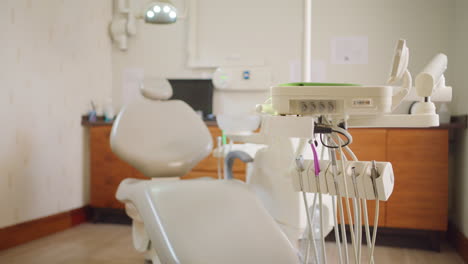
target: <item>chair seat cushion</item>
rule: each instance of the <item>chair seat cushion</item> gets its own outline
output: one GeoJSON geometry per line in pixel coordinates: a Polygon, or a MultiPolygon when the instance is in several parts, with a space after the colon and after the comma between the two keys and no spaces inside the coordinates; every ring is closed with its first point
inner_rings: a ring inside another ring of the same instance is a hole
{"type": "Polygon", "coordinates": [[[134,204],[141,216],[153,245],[162,263],[218,264],[259,263],[279,264],[299,263],[296,252],[276,223],[246,184],[235,180],[188,180],[174,181],[140,180],[130,179],[122,182],[117,193],[117,199],[134,204]]]}

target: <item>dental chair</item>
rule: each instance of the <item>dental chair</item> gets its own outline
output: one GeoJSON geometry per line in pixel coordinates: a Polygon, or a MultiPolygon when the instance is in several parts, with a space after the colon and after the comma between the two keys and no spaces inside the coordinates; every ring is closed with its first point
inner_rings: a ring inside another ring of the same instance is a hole
{"type": "Polygon", "coordinates": [[[133,220],[133,238],[135,248],[146,255],[153,263],[226,264],[251,264],[265,263],[272,264],[299,263],[297,252],[248,185],[236,180],[215,180],[211,179],[179,180],[212,151],[212,140],[208,129],[198,115],[184,102],[176,100],[167,100],[173,92],[155,92],[142,89],[143,97],[124,107],[114,122],[111,135],[111,147],[115,154],[147,176],[149,180],[127,179],[121,182],[116,195],[117,199],[125,204],[127,213],[133,220]]]}

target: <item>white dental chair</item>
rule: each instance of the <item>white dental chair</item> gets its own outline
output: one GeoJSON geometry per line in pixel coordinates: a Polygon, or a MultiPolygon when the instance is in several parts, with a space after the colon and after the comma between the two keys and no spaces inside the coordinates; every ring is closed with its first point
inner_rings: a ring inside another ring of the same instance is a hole
{"type": "Polygon", "coordinates": [[[235,180],[214,180],[210,179],[188,180],[176,180],[188,172],[201,160],[211,153],[212,141],[209,131],[198,115],[185,102],[173,100],[163,101],[170,97],[171,93],[142,92],[145,97],[125,106],[114,123],[111,135],[111,145],[114,153],[152,179],[145,180],[127,179],[120,184],[116,195],[117,199],[125,203],[127,212],[133,220],[133,231],[134,245],[136,249],[147,254],[154,263],[225,264],[255,263],[282,264],[299,263],[297,252],[255,195],[245,183],[235,180]]]}

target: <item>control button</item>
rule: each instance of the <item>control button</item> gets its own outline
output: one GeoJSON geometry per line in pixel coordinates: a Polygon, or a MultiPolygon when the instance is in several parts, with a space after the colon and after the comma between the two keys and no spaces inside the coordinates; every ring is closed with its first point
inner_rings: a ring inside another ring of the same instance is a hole
{"type": "Polygon", "coordinates": [[[318,111],[320,112],[324,112],[326,108],[325,104],[322,102],[320,102],[318,106],[318,111]]]}
{"type": "Polygon", "coordinates": [[[308,108],[307,103],[305,102],[301,102],[300,109],[301,107],[301,112],[307,112],[308,108]]]}
{"type": "Polygon", "coordinates": [[[317,108],[315,103],[314,102],[310,102],[309,107],[310,112],[312,112],[316,111],[316,107],[317,108]]]}
{"type": "Polygon", "coordinates": [[[333,102],[328,102],[328,106],[327,104],[328,108],[329,113],[330,112],[334,112],[335,111],[335,107],[333,102]]]}

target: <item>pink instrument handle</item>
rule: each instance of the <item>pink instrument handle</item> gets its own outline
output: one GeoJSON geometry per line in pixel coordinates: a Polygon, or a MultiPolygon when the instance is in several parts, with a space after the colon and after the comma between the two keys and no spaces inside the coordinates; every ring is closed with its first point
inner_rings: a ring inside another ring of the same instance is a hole
{"type": "Polygon", "coordinates": [[[319,176],[320,170],[320,165],[319,163],[317,151],[315,145],[312,143],[310,144],[311,146],[314,158],[314,168],[315,176],[319,176]]]}

